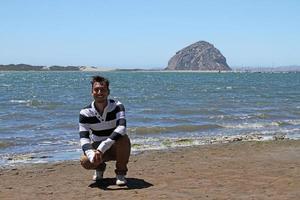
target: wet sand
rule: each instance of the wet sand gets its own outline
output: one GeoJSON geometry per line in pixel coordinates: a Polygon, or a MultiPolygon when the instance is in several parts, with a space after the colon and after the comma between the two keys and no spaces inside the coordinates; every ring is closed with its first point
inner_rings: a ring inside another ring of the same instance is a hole
{"type": "Polygon", "coordinates": [[[300,199],[300,140],[284,140],[282,141],[254,142],[235,142],[227,144],[218,144],[176,149],[165,151],[150,151],[131,156],[128,175],[128,187],[119,187],[114,184],[114,162],[109,162],[102,182],[94,182],[90,179],[94,171],[89,171],[82,168],[78,161],[69,161],[58,163],[33,165],[20,167],[0,169],[0,199],[29,199],[33,200],[48,199],[86,199],[90,200],[95,199],[176,199],[180,200],[199,199],[290,199],[300,199]]]}

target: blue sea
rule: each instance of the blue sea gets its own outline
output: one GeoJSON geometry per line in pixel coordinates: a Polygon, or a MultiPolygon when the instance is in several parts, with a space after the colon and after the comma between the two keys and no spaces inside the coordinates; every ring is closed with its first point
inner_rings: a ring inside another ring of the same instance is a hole
{"type": "Polygon", "coordinates": [[[132,142],[132,153],[156,149],[166,149],[187,146],[210,144],[243,140],[270,140],[278,138],[300,139],[300,73],[209,73],[187,72],[136,72],[113,71],[109,72],[0,72],[0,167],[28,163],[54,162],[64,160],[78,160],[82,151],[79,144],[78,121],[80,109],[92,102],[90,80],[92,75],[103,75],[110,79],[111,97],[120,101],[125,105],[128,127],[127,132],[132,142]]]}

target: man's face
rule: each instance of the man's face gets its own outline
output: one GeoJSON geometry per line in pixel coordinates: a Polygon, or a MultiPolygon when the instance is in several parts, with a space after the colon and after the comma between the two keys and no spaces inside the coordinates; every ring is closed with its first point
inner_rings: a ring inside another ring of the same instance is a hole
{"type": "Polygon", "coordinates": [[[104,103],[106,101],[109,94],[109,92],[107,86],[105,82],[95,82],[93,85],[92,94],[94,98],[95,101],[100,103],[104,103]]]}

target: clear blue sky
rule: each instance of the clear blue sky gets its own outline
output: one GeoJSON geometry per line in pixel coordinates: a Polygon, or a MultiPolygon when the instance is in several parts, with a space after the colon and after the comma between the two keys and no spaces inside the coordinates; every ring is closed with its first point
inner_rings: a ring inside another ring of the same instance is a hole
{"type": "Polygon", "coordinates": [[[195,0],[67,0],[0,0],[0,64],[13,64],[24,63],[34,65],[76,65],[107,66],[129,68],[161,68],[166,66],[169,58],[182,48],[200,40],[204,40],[213,44],[226,57],[229,66],[256,66],[260,67],[290,65],[300,65],[300,0],[213,0],[209,1],[195,0]]]}

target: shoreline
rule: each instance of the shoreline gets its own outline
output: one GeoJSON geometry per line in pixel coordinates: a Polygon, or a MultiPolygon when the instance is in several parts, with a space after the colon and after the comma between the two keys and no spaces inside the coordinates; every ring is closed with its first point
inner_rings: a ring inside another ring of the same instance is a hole
{"type": "Polygon", "coordinates": [[[244,73],[291,73],[300,73],[300,70],[233,70],[235,69],[228,71],[208,70],[165,70],[141,69],[136,70],[134,69],[126,69],[106,68],[101,68],[97,69],[90,69],[70,70],[0,70],[0,72],[51,72],[100,72],[131,72],[135,73],[139,72],[143,72],[152,73],[150,72],[157,73],[202,73],[204,74],[209,73],[213,74],[224,73],[231,73],[235,74],[244,73]]]}
{"type": "Polygon", "coordinates": [[[242,199],[298,199],[300,195],[300,140],[274,140],[270,141],[237,142],[170,149],[166,151],[146,151],[130,157],[127,187],[118,187],[114,185],[114,162],[109,162],[104,177],[104,183],[94,183],[91,179],[93,172],[84,169],[80,166],[79,161],[66,161],[54,163],[36,164],[5,169],[0,169],[0,199],[71,199],[106,198],[129,199],[242,199]]]}
{"type": "MultiPolygon", "coordinates": [[[[182,138],[172,138],[166,139],[161,142],[160,146],[150,146],[143,148],[144,146],[138,143],[134,143],[132,140],[132,145],[131,154],[134,155],[149,151],[171,151],[178,148],[188,148],[200,146],[213,145],[230,143],[239,142],[261,142],[283,140],[299,140],[299,137],[295,136],[294,138],[288,137],[285,135],[261,136],[263,135],[245,135],[223,136],[215,136],[195,138],[188,138],[190,137],[182,138]]],[[[24,165],[38,164],[49,163],[49,164],[54,163],[68,161],[73,161],[80,157],[82,152],[80,148],[74,148],[73,150],[54,152],[50,153],[40,152],[32,152],[20,154],[14,154],[5,156],[4,155],[0,161],[0,169],[3,169],[12,167],[16,167],[24,165]]]]}

